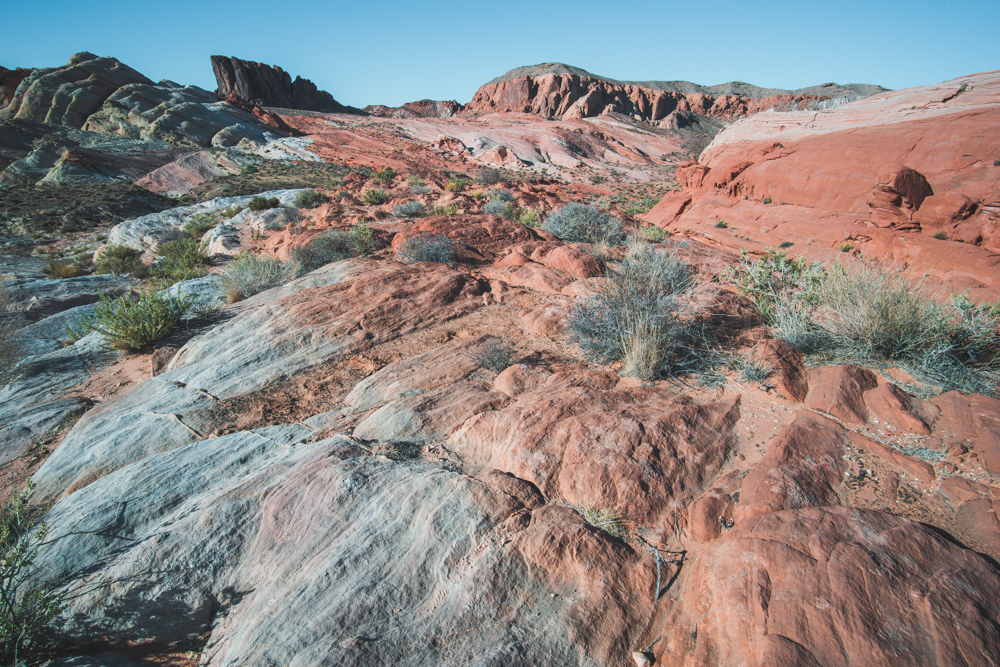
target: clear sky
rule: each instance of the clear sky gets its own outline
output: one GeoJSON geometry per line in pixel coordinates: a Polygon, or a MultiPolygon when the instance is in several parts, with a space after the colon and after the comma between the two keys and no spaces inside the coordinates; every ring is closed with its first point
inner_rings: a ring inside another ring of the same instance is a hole
{"type": "Polygon", "coordinates": [[[686,80],[708,85],[738,80],[766,87],[791,89],[824,83],[874,83],[895,89],[938,82],[1000,67],[996,30],[1000,22],[1000,0],[843,0],[823,2],[714,2],[661,0],[653,2],[502,0],[491,2],[431,0],[366,2],[362,0],[322,2],[315,0],[216,2],[212,0],[5,0],[2,7],[4,29],[0,47],[0,65],[11,67],[59,66],[78,50],[115,57],[154,80],[166,79],[215,90],[209,55],[219,54],[278,65],[293,76],[301,74],[348,106],[395,105],[424,98],[469,101],[479,85],[516,67],[558,61],[619,80],[686,80]]]}

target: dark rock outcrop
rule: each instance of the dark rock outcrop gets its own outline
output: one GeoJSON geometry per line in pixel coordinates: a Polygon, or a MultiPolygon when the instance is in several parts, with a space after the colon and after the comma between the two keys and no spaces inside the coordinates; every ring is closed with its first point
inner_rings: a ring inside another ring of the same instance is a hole
{"type": "Polygon", "coordinates": [[[6,107],[13,98],[15,92],[20,83],[32,73],[33,69],[19,68],[12,70],[0,66],[0,108],[6,107]]]}
{"type": "Polygon", "coordinates": [[[260,107],[272,107],[334,113],[361,113],[356,109],[341,105],[328,92],[319,90],[312,81],[297,76],[294,81],[281,67],[230,57],[212,55],[211,60],[218,87],[217,94],[221,99],[233,95],[260,107]]]}

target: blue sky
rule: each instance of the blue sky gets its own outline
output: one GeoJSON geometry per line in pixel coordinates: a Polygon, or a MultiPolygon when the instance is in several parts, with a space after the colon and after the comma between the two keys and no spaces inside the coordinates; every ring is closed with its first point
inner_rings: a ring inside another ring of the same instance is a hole
{"type": "Polygon", "coordinates": [[[612,78],[628,80],[688,80],[709,86],[737,79],[760,86],[792,89],[826,82],[874,83],[895,89],[937,82],[1000,67],[995,32],[1000,22],[1000,0],[785,2],[687,2],[499,1],[490,3],[438,1],[320,2],[311,0],[222,2],[185,0],[152,3],[133,0],[8,0],[4,5],[4,38],[0,42],[0,65],[26,67],[63,65],[73,53],[84,50],[115,57],[151,78],[215,89],[209,55],[222,54],[278,65],[291,74],[309,78],[345,105],[399,104],[423,98],[469,101],[479,85],[517,66],[561,61],[612,78]]]}

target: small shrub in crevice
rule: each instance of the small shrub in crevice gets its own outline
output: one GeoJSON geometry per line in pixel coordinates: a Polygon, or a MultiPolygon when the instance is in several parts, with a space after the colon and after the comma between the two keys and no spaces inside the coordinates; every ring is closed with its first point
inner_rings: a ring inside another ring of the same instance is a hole
{"type": "Polygon", "coordinates": [[[947,233],[943,231],[939,231],[933,235],[933,238],[940,240],[949,240],[949,237],[947,233]]]}
{"type": "Polygon", "coordinates": [[[498,170],[494,168],[484,168],[479,170],[475,179],[477,183],[488,186],[498,184],[503,182],[503,174],[498,170]]]}
{"type": "Polygon", "coordinates": [[[393,181],[397,174],[392,168],[386,168],[376,172],[373,179],[382,184],[389,184],[393,181]]]}
{"type": "Polygon", "coordinates": [[[153,277],[164,283],[163,287],[186,280],[201,277],[207,274],[207,259],[203,245],[195,238],[182,238],[162,244],[157,248],[158,260],[149,270],[153,277]]]}
{"type": "Polygon", "coordinates": [[[550,233],[564,241],[597,243],[603,241],[618,245],[623,237],[621,220],[594,205],[586,205],[579,203],[571,203],[549,215],[541,226],[542,230],[550,233]]]}
{"type": "Polygon", "coordinates": [[[364,191],[363,200],[366,204],[375,205],[380,205],[386,203],[391,199],[391,195],[382,189],[372,189],[364,191]]]}
{"type": "Polygon", "coordinates": [[[451,240],[445,234],[425,234],[408,238],[400,247],[397,252],[397,259],[404,264],[412,264],[422,262],[432,262],[450,265],[454,264],[455,248],[451,240]]]}
{"type": "Polygon", "coordinates": [[[498,199],[493,199],[486,204],[483,209],[483,214],[499,216],[505,219],[516,222],[521,218],[523,211],[519,208],[515,202],[498,199]]]}
{"type": "Polygon", "coordinates": [[[671,233],[655,225],[651,225],[646,227],[642,228],[642,235],[645,240],[653,242],[659,242],[671,236],[671,233]]]}
{"type": "Polygon", "coordinates": [[[458,206],[455,204],[444,206],[436,205],[431,208],[429,215],[434,216],[442,215],[445,216],[449,216],[457,214],[458,210],[458,206]]]}
{"type": "Polygon", "coordinates": [[[468,186],[470,181],[467,179],[458,177],[450,180],[445,184],[445,190],[452,192],[462,192],[468,186]]]}
{"type": "Polygon", "coordinates": [[[348,231],[331,231],[323,233],[312,240],[308,246],[296,249],[293,253],[293,263],[296,267],[296,273],[302,275],[332,262],[339,261],[359,256],[368,256],[377,249],[377,242],[374,233],[370,227],[364,223],[360,223],[348,231]]]}
{"type": "Polygon", "coordinates": [[[591,526],[625,542],[631,543],[633,539],[631,532],[626,525],[622,512],[616,508],[603,505],[586,505],[578,507],[573,507],[584,519],[591,526]]]}
{"type": "Polygon", "coordinates": [[[314,209],[329,201],[329,196],[315,190],[309,190],[300,193],[296,199],[296,204],[297,208],[314,209]]]}
{"type": "Polygon", "coordinates": [[[234,217],[244,210],[244,207],[236,205],[233,205],[219,211],[221,216],[226,219],[230,219],[234,217]]]}
{"type": "Polygon", "coordinates": [[[0,508],[0,653],[14,665],[28,664],[24,660],[44,647],[48,639],[49,625],[64,609],[63,597],[52,588],[36,580],[37,570],[34,562],[45,541],[48,530],[47,524],[37,522],[29,505],[29,500],[34,487],[30,479],[24,490],[11,496],[0,508]]]}
{"type": "Polygon", "coordinates": [[[495,338],[491,338],[478,346],[472,351],[471,355],[474,361],[481,367],[498,374],[510,366],[514,356],[514,350],[506,345],[501,341],[495,338]]]}
{"type": "Polygon", "coordinates": [[[123,275],[133,273],[142,266],[139,253],[124,245],[109,245],[102,249],[95,266],[97,274],[106,274],[123,275]]]}
{"type": "Polygon", "coordinates": [[[140,294],[137,298],[127,294],[113,300],[103,295],[94,308],[94,313],[90,322],[90,328],[100,334],[109,347],[126,351],[136,351],[165,336],[178,322],[191,303],[191,299],[151,291],[140,294]]]}
{"type": "Polygon", "coordinates": [[[50,261],[48,267],[42,270],[48,280],[71,278],[82,276],[86,273],[79,267],[68,263],[60,262],[50,261]]]}
{"type": "Polygon", "coordinates": [[[531,208],[523,210],[518,221],[523,225],[530,228],[538,228],[542,223],[542,214],[538,209],[531,208]]]}
{"type": "Polygon", "coordinates": [[[412,201],[396,206],[393,210],[392,216],[399,218],[417,217],[421,215],[425,212],[425,207],[423,203],[415,201],[412,201]]]}
{"type": "Polygon", "coordinates": [[[647,250],[627,256],[609,276],[609,280],[598,288],[595,296],[579,302],[571,313],[569,327],[572,339],[591,357],[603,362],[622,361],[622,374],[648,380],[699,371],[708,361],[707,342],[693,315],[694,280],[689,266],[672,255],[647,250]]]}
{"type": "Polygon", "coordinates": [[[258,196],[252,198],[248,203],[248,209],[251,211],[260,211],[278,207],[280,203],[277,197],[273,197],[267,198],[258,196]]]}
{"type": "Polygon", "coordinates": [[[183,227],[183,230],[195,238],[201,238],[205,233],[219,224],[219,221],[210,215],[204,213],[200,213],[191,217],[183,227]]]}
{"type": "Polygon", "coordinates": [[[230,303],[234,303],[276,286],[282,284],[292,277],[292,272],[287,265],[277,260],[266,258],[251,254],[240,254],[232,261],[221,275],[224,291],[230,303]]]}

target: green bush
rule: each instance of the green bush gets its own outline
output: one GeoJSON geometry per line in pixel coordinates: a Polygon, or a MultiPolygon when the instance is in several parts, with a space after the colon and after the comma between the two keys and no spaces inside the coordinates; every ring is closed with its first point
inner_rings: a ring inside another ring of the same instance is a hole
{"type": "Polygon", "coordinates": [[[183,227],[183,230],[195,238],[201,238],[205,233],[219,224],[219,221],[213,217],[205,213],[200,213],[191,217],[183,227]]]}
{"type": "Polygon", "coordinates": [[[391,199],[391,195],[382,189],[373,189],[369,190],[366,190],[363,195],[363,200],[366,204],[379,205],[386,203],[391,199]]]}
{"type": "Polygon", "coordinates": [[[142,265],[139,253],[124,245],[109,245],[102,250],[96,264],[96,273],[101,274],[108,274],[123,275],[135,272],[142,265]]]}
{"type": "Polygon", "coordinates": [[[670,232],[654,225],[651,225],[646,227],[642,228],[642,235],[644,239],[654,242],[660,242],[671,236],[670,232]]]}
{"type": "Polygon", "coordinates": [[[520,223],[530,228],[538,228],[542,222],[542,213],[537,209],[525,209],[522,213],[519,219],[520,223]]]}
{"type": "Polygon", "coordinates": [[[939,231],[933,235],[933,238],[940,240],[947,240],[950,238],[949,237],[947,233],[943,231],[939,231]]]}
{"type": "Polygon", "coordinates": [[[455,249],[451,240],[443,234],[426,234],[418,236],[410,237],[402,244],[397,252],[397,259],[404,264],[412,264],[420,262],[432,262],[450,265],[454,264],[455,249]]]}
{"type": "Polygon", "coordinates": [[[691,318],[691,296],[695,287],[690,266],[673,256],[645,249],[631,253],[609,276],[610,280],[596,290],[596,295],[580,302],[572,311],[569,326],[572,338],[590,357],[603,362],[619,361],[623,363],[622,373],[646,380],[697,371],[706,364],[705,344],[691,318]]]}
{"type": "Polygon", "coordinates": [[[775,325],[780,309],[814,308],[817,301],[817,290],[825,275],[825,270],[817,263],[808,264],[803,258],[789,258],[787,253],[767,248],[764,257],[752,262],[745,248],[741,253],[741,266],[728,267],[722,278],[734,284],[754,304],[765,324],[775,325]]]}
{"type": "Polygon", "coordinates": [[[824,355],[825,359],[878,366],[888,363],[898,365],[917,378],[942,388],[996,395],[1000,381],[1000,305],[972,303],[965,294],[954,295],[944,303],[923,284],[910,282],[898,271],[882,265],[856,263],[825,268],[771,251],[768,256],[734,273],[738,287],[754,302],[765,322],[771,326],[772,333],[803,353],[824,355]]]}
{"type": "Polygon", "coordinates": [[[725,220],[719,219],[715,226],[715,227],[720,228],[727,228],[728,224],[724,221],[725,220]]]}
{"type": "Polygon", "coordinates": [[[315,190],[310,190],[309,191],[301,192],[297,197],[296,202],[297,208],[314,209],[329,201],[329,197],[322,193],[315,190]]]}
{"type": "Polygon", "coordinates": [[[500,199],[493,199],[484,206],[483,213],[490,215],[496,215],[515,222],[521,218],[523,211],[513,201],[504,201],[500,199]]]}
{"type": "Polygon", "coordinates": [[[293,261],[297,266],[300,275],[316,269],[329,263],[359,256],[367,256],[377,250],[377,241],[373,231],[369,226],[364,223],[360,223],[348,231],[329,231],[318,236],[307,246],[297,249],[293,254],[293,261]]]}
{"type": "Polygon", "coordinates": [[[139,350],[166,335],[177,323],[192,301],[179,296],[163,295],[154,291],[139,294],[138,299],[130,295],[124,295],[116,299],[110,299],[103,295],[95,306],[93,318],[90,322],[90,328],[100,334],[110,348],[128,351],[139,350]]]}
{"type": "Polygon", "coordinates": [[[616,245],[623,239],[622,224],[619,219],[595,206],[578,203],[570,203],[548,216],[540,228],[564,241],[597,243],[605,242],[616,245]]]}
{"type": "Polygon", "coordinates": [[[393,211],[393,216],[399,218],[417,217],[425,212],[425,207],[423,203],[415,201],[412,201],[396,206],[393,211]]]}
{"type": "Polygon", "coordinates": [[[207,274],[207,258],[204,251],[204,246],[195,238],[182,238],[159,245],[157,252],[159,259],[150,269],[154,277],[165,283],[164,287],[186,280],[201,277],[207,274]]]}
{"type": "Polygon", "coordinates": [[[260,211],[275,208],[280,205],[278,198],[274,197],[267,198],[258,196],[251,199],[248,204],[248,209],[251,211],[260,211]]]}
{"type": "Polygon", "coordinates": [[[50,261],[48,267],[42,270],[47,279],[61,279],[78,277],[86,274],[80,267],[70,264],[62,262],[50,261]]]}
{"type": "Polygon", "coordinates": [[[452,204],[446,206],[436,205],[431,208],[429,215],[433,216],[437,216],[441,215],[446,216],[456,215],[459,209],[457,204],[452,204]]]}
{"type": "Polygon", "coordinates": [[[226,219],[230,219],[234,217],[244,210],[244,207],[236,205],[232,205],[228,207],[219,211],[220,215],[226,219]]]}
{"type": "Polygon", "coordinates": [[[495,338],[490,338],[473,350],[472,355],[473,360],[481,367],[498,374],[510,366],[514,356],[514,350],[506,345],[501,341],[495,338]]]}
{"type": "Polygon", "coordinates": [[[221,275],[221,278],[228,302],[232,303],[240,301],[253,295],[284,283],[291,277],[292,273],[285,264],[277,260],[265,258],[251,254],[245,253],[237,256],[221,275]]]}
{"type": "Polygon", "coordinates": [[[470,181],[467,179],[459,177],[449,180],[445,185],[445,189],[450,192],[462,192],[468,185],[470,181]]]}
{"type": "Polygon", "coordinates": [[[60,614],[64,607],[62,596],[36,580],[37,571],[34,562],[47,534],[47,524],[35,522],[29,500],[34,487],[30,479],[24,490],[14,494],[0,509],[0,646],[0,650],[13,666],[25,664],[22,660],[42,648],[47,638],[48,625],[60,614]]]}
{"type": "Polygon", "coordinates": [[[492,168],[484,168],[479,170],[476,176],[476,182],[486,186],[498,184],[503,182],[503,174],[498,169],[492,168]]]}
{"type": "Polygon", "coordinates": [[[389,184],[393,181],[397,174],[392,168],[386,168],[376,172],[374,178],[378,182],[382,184],[389,184]]]}

